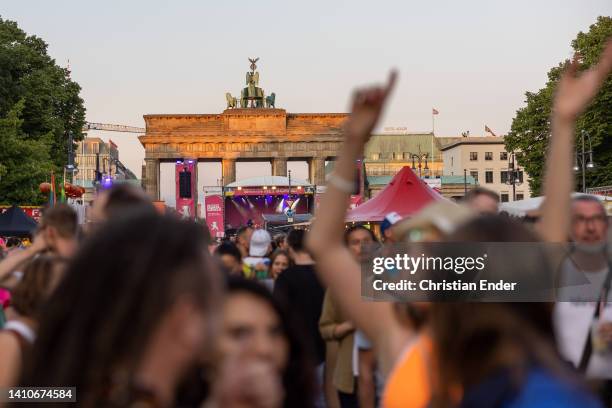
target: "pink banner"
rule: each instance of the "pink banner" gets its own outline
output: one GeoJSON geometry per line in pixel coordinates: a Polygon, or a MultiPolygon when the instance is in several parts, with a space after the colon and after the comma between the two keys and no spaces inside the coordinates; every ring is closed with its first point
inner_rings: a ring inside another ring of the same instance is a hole
{"type": "Polygon", "coordinates": [[[244,188],[226,192],[226,196],[239,196],[262,195],[282,195],[291,193],[292,195],[299,194],[312,194],[313,190],[310,187],[306,189],[302,187],[292,187],[290,192],[288,187],[278,187],[274,189],[270,188],[265,189],[261,188],[244,188]]]}
{"type": "Polygon", "coordinates": [[[209,195],[205,197],[205,218],[212,237],[217,238],[224,238],[224,210],[223,212],[224,201],[222,195],[209,195]]]}

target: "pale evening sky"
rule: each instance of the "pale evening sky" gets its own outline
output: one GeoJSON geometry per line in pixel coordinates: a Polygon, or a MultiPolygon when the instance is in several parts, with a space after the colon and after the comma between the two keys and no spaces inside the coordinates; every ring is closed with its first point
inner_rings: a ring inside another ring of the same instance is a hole
{"type": "MultiPolygon", "coordinates": [[[[144,126],[142,115],[152,113],[220,113],[225,107],[224,92],[239,93],[248,67],[247,57],[259,57],[260,85],[277,96],[277,106],[291,112],[346,112],[350,92],[355,86],[383,80],[390,68],[397,67],[401,78],[383,120],[383,126],[404,126],[413,131],[431,131],[431,107],[441,112],[436,118],[436,136],[455,136],[468,129],[474,136],[482,134],[485,123],[498,134],[507,133],[516,110],[523,105],[525,90],[536,91],[544,85],[548,69],[571,55],[570,42],[579,31],[586,31],[599,15],[612,15],[612,0],[521,0],[353,1],[311,0],[307,2],[275,1],[156,1],[11,0],[3,2],[0,11],[3,19],[15,20],[26,33],[40,35],[49,45],[49,53],[62,66],[70,59],[73,79],[81,85],[88,121],[144,126]]],[[[105,139],[112,138],[119,146],[121,160],[139,176],[144,152],[134,134],[99,133],[105,139]]],[[[220,168],[201,169],[203,184],[214,184],[220,168]]],[[[172,169],[162,170],[162,194],[172,185],[172,169]]],[[[294,171],[300,176],[306,172],[299,162],[294,171]]],[[[238,168],[238,177],[247,170],[238,168]]]]}

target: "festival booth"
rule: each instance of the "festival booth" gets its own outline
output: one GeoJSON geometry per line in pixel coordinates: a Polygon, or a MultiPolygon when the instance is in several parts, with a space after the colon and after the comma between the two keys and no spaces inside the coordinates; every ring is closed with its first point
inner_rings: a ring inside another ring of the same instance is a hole
{"type": "Polygon", "coordinates": [[[380,223],[388,213],[395,212],[403,218],[412,216],[431,203],[445,198],[419,178],[410,167],[405,166],[398,172],[384,189],[371,199],[351,210],[347,213],[346,222],[361,223],[380,223]]]}
{"type": "Polygon", "coordinates": [[[16,206],[12,206],[0,215],[0,236],[27,237],[31,235],[38,226],[37,222],[26,214],[22,209],[16,206]]]}
{"type": "Polygon", "coordinates": [[[272,223],[285,219],[288,224],[303,221],[302,214],[312,214],[314,206],[314,199],[315,187],[305,181],[281,176],[265,176],[246,179],[228,184],[223,188],[224,208],[224,224],[226,230],[234,229],[251,222],[256,226],[263,227],[273,218],[264,219],[264,215],[282,215],[273,219],[272,223]]]}

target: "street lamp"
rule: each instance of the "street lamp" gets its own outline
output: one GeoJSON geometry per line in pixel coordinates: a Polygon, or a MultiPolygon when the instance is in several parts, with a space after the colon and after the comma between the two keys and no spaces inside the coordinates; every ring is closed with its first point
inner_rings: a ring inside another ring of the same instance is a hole
{"type": "Polygon", "coordinates": [[[509,157],[507,176],[505,183],[512,186],[512,193],[513,201],[516,201],[516,186],[522,184],[522,179],[521,174],[522,172],[517,164],[515,168],[515,159],[516,155],[514,152],[510,152],[509,157]]]}
{"type": "Polygon", "coordinates": [[[293,219],[294,213],[292,206],[294,202],[291,195],[291,170],[288,170],[288,198],[286,201],[288,208],[285,214],[287,217],[287,222],[289,223],[293,223],[293,219]]]}
{"type": "Polygon", "coordinates": [[[413,153],[409,153],[410,157],[412,161],[412,170],[416,170],[415,164],[415,160],[419,161],[418,162],[419,178],[423,177],[422,176],[421,171],[422,167],[422,163],[424,160],[424,170],[429,170],[428,166],[428,162],[429,154],[427,153],[421,153],[417,154],[413,153]]]}
{"type": "Polygon", "coordinates": [[[586,170],[589,170],[595,168],[595,164],[593,160],[593,152],[591,139],[589,134],[584,130],[581,133],[581,153],[576,149],[573,169],[575,172],[582,171],[582,192],[586,194],[586,170]],[[589,146],[589,150],[585,152],[585,134],[588,140],[589,146]],[[588,162],[586,161],[588,156],[588,162]]]}

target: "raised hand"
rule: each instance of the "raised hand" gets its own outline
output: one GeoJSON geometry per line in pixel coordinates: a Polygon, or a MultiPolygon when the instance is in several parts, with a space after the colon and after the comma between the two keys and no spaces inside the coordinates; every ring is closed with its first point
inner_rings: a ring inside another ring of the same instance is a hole
{"type": "Polygon", "coordinates": [[[386,86],[377,86],[369,88],[356,90],[353,96],[351,114],[345,128],[346,134],[346,139],[349,143],[353,142],[358,144],[358,146],[363,146],[369,138],[380,117],[381,112],[388,97],[394,87],[397,77],[397,71],[391,71],[386,86]]]}
{"type": "Polygon", "coordinates": [[[578,59],[576,54],[565,70],[559,81],[554,99],[553,112],[559,119],[572,122],[583,112],[599,90],[603,82],[612,69],[612,38],[607,43],[598,63],[586,71],[578,75],[577,72],[579,64],[578,59]]]}

